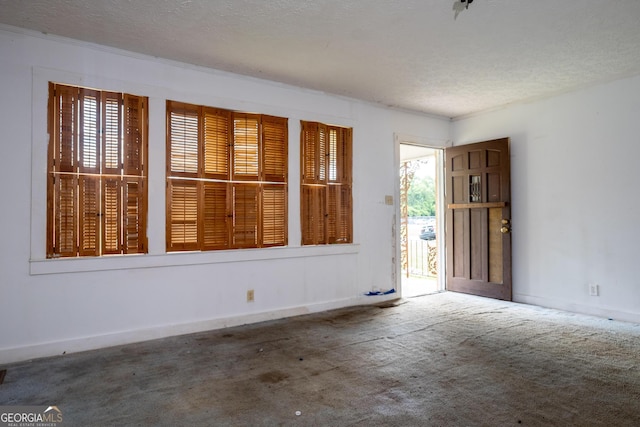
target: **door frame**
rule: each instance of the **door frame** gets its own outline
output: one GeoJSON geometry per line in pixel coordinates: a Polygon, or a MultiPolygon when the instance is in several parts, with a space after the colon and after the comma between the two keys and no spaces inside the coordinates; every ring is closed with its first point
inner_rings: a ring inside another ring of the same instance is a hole
{"type": "MultiPolygon", "coordinates": [[[[392,237],[392,282],[397,292],[402,295],[401,237],[400,231],[401,223],[400,198],[400,174],[398,173],[400,164],[400,145],[411,145],[435,151],[437,159],[436,172],[437,179],[436,210],[436,234],[445,237],[445,218],[444,179],[444,149],[452,145],[450,140],[441,140],[433,138],[427,138],[399,133],[394,133],[394,163],[395,167],[394,200],[393,230],[392,237]]],[[[440,238],[437,242],[438,253],[437,257],[438,271],[437,281],[438,291],[444,291],[446,287],[446,238],[440,238]]]]}

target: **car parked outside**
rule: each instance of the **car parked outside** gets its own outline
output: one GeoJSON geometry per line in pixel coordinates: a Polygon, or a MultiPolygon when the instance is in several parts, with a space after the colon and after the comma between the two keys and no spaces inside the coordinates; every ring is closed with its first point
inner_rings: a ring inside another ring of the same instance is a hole
{"type": "Polygon", "coordinates": [[[423,227],[420,234],[420,239],[425,240],[434,240],[436,237],[435,229],[434,225],[430,224],[423,227]]]}

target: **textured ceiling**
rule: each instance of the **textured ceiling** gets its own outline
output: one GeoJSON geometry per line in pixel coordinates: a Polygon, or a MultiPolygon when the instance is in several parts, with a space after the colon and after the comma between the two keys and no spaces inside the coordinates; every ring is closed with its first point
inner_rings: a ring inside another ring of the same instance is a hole
{"type": "Polygon", "coordinates": [[[509,104],[547,96],[597,83],[640,74],[640,0],[477,0],[454,21],[452,0],[66,0],[0,0],[0,23],[11,25],[198,65],[281,82],[401,108],[450,117],[457,117],[509,104]]]}

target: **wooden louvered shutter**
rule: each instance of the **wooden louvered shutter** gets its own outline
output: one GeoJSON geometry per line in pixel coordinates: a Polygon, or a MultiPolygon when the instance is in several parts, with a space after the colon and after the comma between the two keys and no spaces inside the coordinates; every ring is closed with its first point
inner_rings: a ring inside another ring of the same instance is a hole
{"type": "Polygon", "coordinates": [[[340,195],[340,210],[337,216],[339,220],[336,238],[338,243],[349,243],[353,242],[353,218],[352,185],[352,134],[353,130],[350,128],[341,129],[342,133],[342,137],[338,147],[338,154],[339,176],[342,183],[340,195]]]}
{"type": "Polygon", "coordinates": [[[199,249],[198,223],[198,206],[199,182],[188,180],[171,179],[168,184],[167,205],[167,250],[195,250],[199,249]]]}
{"type": "Polygon", "coordinates": [[[259,154],[260,150],[260,116],[252,114],[242,113],[233,113],[233,148],[232,152],[233,164],[233,180],[249,180],[258,181],[260,170],[260,158],[259,154]]]}
{"type": "Polygon", "coordinates": [[[232,207],[233,211],[232,240],[232,246],[236,248],[242,248],[257,247],[259,239],[258,232],[259,217],[258,200],[260,185],[252,183],[234,183],[232,186],[232,207]]]}
{"type": "Polygon", "coordinates": [[[287,244],[287,189],[286,184],[288,172],[288,119],[269,116],[262,116],[263,164],[263,180],[269,182],[279,182],[284,184],[263,184],[261,201],[262,207],[261,242],[262,246],[281,246],[287,244]]]}
{"type": "MultiPolygon", "coordinates": [[[[199,143],[200,131],[200,107],[167,100],[167,124],[168,128],[167,137],[167,177],[187,177],[198,178],[200,169],[200,147],[199,143]]],[[[198,214],[199,208],[199,183],[195,181],[176,179],[168,179],[167,188],[167,250],[199,250],[198,214]]]]}
{"type": "Polygon", "coordinates": [[[341,128],[329,128],[329,181],[332,183],[328,185],[327,212],[328,243],[350,243],[352,239],[352,207],[351,184],[351,129],[341,128]]]}
{"type": "Polygon", "coordinates": [[[328,157],[329,159],[328,144],[329,144],[328,139],[329,139],[328,130],[327,126],[323,124],[318,124],[318,144],[316,153],[317,153],[318,174],[316,182],[321,183],[326,183],[327,181],[328,157]]]}
{"type": "MultiPolygon", "coordinates": [[[[101,174],[102,122],[101,93],[95,90],[81,88],[79,92],[79,117],[78,124],[79,130],[78,171],[87,174],[101,174]]],[[[99,244],[101,240],[100,231],[104,218],[101,209],[101,181],[99,176],[91,175],[79,175],[79,256],[94,256],[99,255],[102,249],[99,244]]]]}
{"type": "Polygon", "coordinates": [[[336,243],[337,239],[337,233],[339,217],[340,191],[340,185],[329,185],[327,188],[327,205],[326,209],[327,239],[327,243],[336,243]]]}
{"type": "Polygon", "coordinates": [[[52,121],[54,128],[51,134],[54,140],[53,165],[56,172],[76,172],[77,166],[76,160],[78,129],[77,125],[78,121],[78,110],[77,106],[78,94],[78,88],[52,84],[50,90],[54,91],[54,105],[52,109],[53,120],[52,121]]]}
{"type": "Polygon", "coordinates": [[[167,159],[168,176],[197,177],[200,170],[199,157],[199,107],[192,105],[175,102],[171,101],[167,101],[168,142],[167,159]]]}
{"type": "Polygon", "coordinates": [[[326,187],[322,186],[313,186],[310,185],[302,187],[301,202],[302,245],[313,245],[326,243],[325,224],[326,187]]]}
{"type": "Polygon", "coordinates": [[[122,146],[121,142],[122,126],[121,108],[122,104],[122,95],[118,93],[103,92],[102,96],[104,104],[102,114],[102,173],[107,174],[115,174],[119,175],[121,171],[121,154],[122,146]]]}
{"type": "Polygon", "coordinates": [[[147,246],[146,224],[147,214],[147,169],[146,165],[148,153],[147,138],[148,129],[147,118],[147,98],[127,94],[123,95],[123,142],[122,146],[123,156],[122,164],[124,177],[121,186],[123,207],[121,211],[122,243],[122,250],[124,254],[145,253],[147,246]]]}
{"type": "Polygon", "coordinates": [[[337,216],[338,220],[336,231],[336,243],[351,243],[353,240],[352,232],[353,214],[352,192],[351,185],[346,184],[341,186],[340,193],[340,209],[337,216]]]}
{"type": "Polygon", "coordinates": [[[49,82],[48,114],[47,117],[47,128],[50,138],[47,148],[47,204],[46,227],[46,254],[48,258],[53,256],[54,250],[54,223],[53,212],[54,214],[55,182],[54,155],[56,142],[55,133],[56,129],[55,122],[56,109],[55,108],[56,99],[55,92],[55,87],[53,83],[49,82]]]}
{"type": "Polygon", "coordinates": [[[94,256],[99,254],[99,234],[101,218],[100,217],[100,179],[96,176],[81,176],[78,178],[79,190],[79,238],[79,255],[84,256],[94,256]]]}
{"type": "Polygon", "coordinates": [[[338,159],[338,139],[341,134],[338,129],[333,128],[329,130],[329,140],[327,157],[328,159],[328,182],[338,182],[339,180],[338,173],[340,169],[338,159]]]}
{"type": "Polygon", "coordinates": [[[288,119],[269,116],[262,116],[263,161],[264,181],[271,182],[286,182],[287,178],[288,152],[288,119]]]}
{"type": "Polygon", "coordinates": [[[341,128],[331,128],[329,132],[329,149],[328,156],[329,182],[345,182],[345,168],[347,164],[345,156],[346,153],[345,148],[345,141],[347,129],[341,128]]]}
{"type": "Polygon", "coordinates": [[[229,226],[230,220],[228,212],[228,189],[230,184],[223,182],[203,182],[203,186],[202,227],[202,250],[221,249],[229,248],[229,226]]]}
{"type": "Polygon", "coordinates": [[[326,189],[324,185],[326,178],[327,130],[325,125],[313,122],[302,122],[301,143],[301,165],[302,169],[301,208],[302,245],[326,244],[326,189]]]}
{"type": "Polygon", "coordinates": [[[122,211],[121,202],[121,177],[103,177],[102,184],[102,211],[101,215],[102,219],[102,254],[116,254],[121,253],[121,228],[122,220],[121,215],[122,211]]]}
{"type": "Polygon", "coordinates": [[[76,175],[61,175],[55,177],[54,190],[53,233],[53,249],[51,255],[66,256],[77,256],[77,250],[77,192],[78,184],[76,175]]]}
{"type": "Polygon", "coordinates": [[[301,169],[302,175],[301,179],[302,183],[315,183],[317,179],[318,161],[317,149],[318,131],[318,124],[309,122],[301,121],[301,169]]]}
{"type": "Polygon", "coordinates": [[[147,172],[145,168],[147,153],[146,137],[147,133],[147,115],[146,98],[127,94],[124,94],[123,105],[124,103],[124,134],[123,149],[124,153],[123,166],[125,175],[134,176],[146,177],[147,172]]]}
{"type": "Polygon", "coordinates": [[[320,123],[302,121],[301,142],[302,140],[301,153],[302,183],[311,184],[326,183],[327,177],[328,135],[327,126],[320,123]]]}
{"type": "Polygon", "coordinates": [[[341,183],[351,185],[352,181],[352,128],[344,128],[346,129],[341,129],[340,138],[338,142],[337,159],[338,168],[339,172],[338,179],[341,183]]]}
{"type": "Polygon", "coordinates": [[[231,128],[230,123],[231,115],[230,111],[211,108],[203,108],[203,115],[204,147],[203,151],[204,157],[204,177],[214,179],[221,179],[225,180],[229,179],[230,173],[230,164],[231,128]]]}
{"type": "Polygon", "coordinates": [[[262,192],[262,246],[281,246],[287,244],[287,195],[286,186],[274,184],[264,184],[262,192]]]}
{"type": "Polygon", "coordinates": [[[49,88],[50,92],[49,117],[49,133],[50,137],[48,166],[49,170],[48,188],[47,245],[47,256],[76,256],[78,248],[77,242],[78,212],[78,185],[77,176],[73,175],[60,174],[60,172],[77,173],[77,163],[76,159],[78,134],[78,88],[71,87],[50,83],[49,88]]]}
{"type": "Polygon", "coordinates": [[[123,201],[125,205],[123,223],[123,252],[126,254],[145,253],[147,245],[146,232],[146,216],[147,212],[146,205],[146,191],[144,183],[146,182],[143,178],[135,177],[137,178],[125,177],[123,180],[122,192],[123,190],[123,201]]]}
{"type": "Polygon", "coordinates": [[[88,89],[80,89],[79,104],[79,172],[96,174],[101,172],[99,160],[101,157],[101,135],[102,131],[101,118],[101,97],[99,91],[88,89]]]}
{"type": "Polygon", "coordinates": [[[351,242],[351,214],[352,210],[351,205],[351,190],[349,185],[328,185],[327,210],[328,243],[347,243],[351,242]]]}
{"type": "Polygon", "coordinates": [[[327,153],[329,174],[328,182],[351,183],[351,136],[352,130],[349,128],[329,128],[329,152],[327,153]]]}

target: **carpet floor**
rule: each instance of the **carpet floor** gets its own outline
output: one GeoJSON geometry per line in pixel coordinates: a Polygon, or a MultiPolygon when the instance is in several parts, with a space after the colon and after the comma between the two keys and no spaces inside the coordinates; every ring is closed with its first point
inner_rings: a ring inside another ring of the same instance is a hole
{"type": "Polygon", "coordinates": [[[0,366],[7,373],[0,387],[0,405],[58,405],[68,426],[130,425],[253,426],[593,426],[640,426],[640,325],[609,320],[536,307],[446,292],[375,306],[363,306],[116,347],[0,366]]]}

